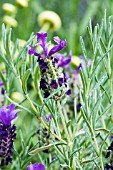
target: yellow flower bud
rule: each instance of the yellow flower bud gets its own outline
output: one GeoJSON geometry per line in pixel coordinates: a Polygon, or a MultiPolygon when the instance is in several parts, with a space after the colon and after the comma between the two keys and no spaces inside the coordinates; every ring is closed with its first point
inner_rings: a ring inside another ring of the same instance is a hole
{"type": "Polygon", "coordinates": [[[11,95],[11,99],[15,101],[15,102],[19,102],[23,100],[24,98],[24,96],[19,92],[13,92],[11,95]]]}
{"type": "Polygon", "coordinates": [[[20,49],[23,48],[24,44],[25,46],[26,41],[21,39],[19,39],[19,43],[20,49]]]}
{"type": "Polygon", "coordinates": [[[16,3],[22,7],[24,7],[22,8],[28,7],[28,1],[26,0],[16,0],[16,3]]]}
{"type": "Polygon", "coordinates": [[[38,22],[41,27],[45,26],[43,25],[47,23],[50,24],[50,30],[54,30],[52,31],[58,30],[61,26],[61,20],[59,16],[59,15],[52,11],[42,11],[44,12],[40,13],[37,19],[38,19],[38,22]]]}
{"type": "Polygon", "coordinates": [[[4,3],[2,7],[2,8],[5,12],[12,13],[16,13],[17,10],[15,6],[9,3],[4,3]]]}
{"type": "Polygon", "coordinates": [[[5,64],[6,63],[2,62],[0,64],[0,71],[2,72],[6,71],[5,64]]]}
{"type": "Polygon", "coordinates": [[[17,27],[18,24],[16,20],[10,16],[7,16],[7,15],[3,17],[3,22],[10,26],[11,27],[17,27]]]}
{"type": "Polygon", "coordinates": [[[72,58],[72,62],[71,60],[72,64],[74,64],[75,66],[79,66],[81,62],[80,58],[76,56],[73,56],[72,58]]]}

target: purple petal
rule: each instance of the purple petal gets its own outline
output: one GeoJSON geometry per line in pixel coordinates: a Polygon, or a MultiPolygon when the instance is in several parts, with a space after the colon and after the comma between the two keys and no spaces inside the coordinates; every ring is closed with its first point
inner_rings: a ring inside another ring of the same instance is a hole
{"type": "Polygon", "coordinates": [[[45,166],[42,164],[35,163],[34,164],[30,164],[28,167],[27,165],[27,169],[25,170],[45,170],[45,166]]]}
{"type": "Polygon", "coordinates": [[[58,78],[58,82],[60,86],[61,85],[64,83],[64,78],[58,78]]]}
{"type": "Polygon", "coordinates": [[[45,32],[38,32],[37,35],[37,39],[38,43],[43,47],[41,48],[45,47],[47,40],[47,33],[45,32]]]}
{"type": "Polygon", "coordinates": [[[30,46],[28,46],[28,54],[30,55],[34,54],[34,47],[30,46]]]}
{"type": "Polygon", "coordinates": [[[48,122],[52,119],[52,115],[51,114],[46,117],[46,121],[48,122]]]}
{"type": "Polygon", "coordinates": [[[38,44],[42,47],[44,51],[44,55],[43,58],[46,58],[48,55],[48,45],[50,44],[47,44],[47,33],[45,32],[38,32],[37,34],[37,38],[38,44]]]}
{"type": "Polygon", "coordinates": [[[10,125],[12,120],[16,118],[17,116],[17,112],[19,112],[19,110],[14,110],[15,108],[15,106],[16,105],[12,104],[8,106],[2,106],[4,107],[0,108],[0,121],[5,125],[10,125]]]}
{"type": "Polygon", "coordinates": [[[61,50],[66,47],[66,40],[61,40],[59,39],[61,38],[57,37],[58,38],[54,37],[55,43],[56,41],[58,45],[54,46],[50,51],[48,55],[49,56],[50,56],[61,50]]]}
{"type": "Polygon", "coordinates": [[[56,36],[53,38],[56,43],[59,44],[61,40],[60,39],[58,36],[56,36]]]}
{"type": "Polygon", "coordinates": [[[1,90],[1,94],[5,95],[3,94],[5,94],[5,89],[3,87],[1,90]]]}
{"type": "Polygon", "coordinates": [[[30,55],[34,55],[40,57],[41,57],[43,56],[39,53],[35,51],[33,46],[29,46],[28,49],[28,54],[30,55]]]}
{"type": "Polygon", "coordinates": [[[49,92],[45,92],[44,94],[44,98],[46,98],[51,94],[49,92]]]}
{"type": "Polygon", "coordinates": [[[37,169],[34,170],[45,170],[45,166],[43,164],[39,164],[37,169]]]}
{"type": "Polygon", "coordinates": [[[71,89],[69,89],[66,93],[67,95],[71,95],[72,93],[71,89]]]}
{"type": "Polygon", "coordinates": [[[60,67],[62,67],[69,64],[71,61],[72,57],[72,53],[70,51],[69,56],[67,59],[61,61],[58,65],[60,67]]]}
{"type": "Polygon", "coordinates": [[[56,89],[58,85],[56,81],[57,80],[52,80],[51,85],[50,83],[50,87],[56,89]]]}
{"type": "Polygon", "coordinates": [[[5,84],[2,82],[0,82],[0,86],[3,86],[5,84]]]}

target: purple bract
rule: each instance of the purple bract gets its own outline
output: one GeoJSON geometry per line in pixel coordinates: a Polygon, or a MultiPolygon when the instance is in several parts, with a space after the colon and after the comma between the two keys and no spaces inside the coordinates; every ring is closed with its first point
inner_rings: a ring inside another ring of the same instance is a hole
{"type": "Polygon", "coordinates": [[[33,164],[28,165],[26,170],[45,170],[45,166],[42,164],[35,163],[33,164]]]}
{"type": "Polygon", "coordinates": [[[19,110],[15,110],[15,106],[16,105],[12,104],[8,106],[2,106],[4,107],[0,108],[0,122],[1,122],[5,125],[11,125],[11,121],[17,117],[17,112],[19,112],[19,110]]]}
{"type": "Polygon", "coordinates": [[[46,32],[38,32],[37,35],[37,39],[38,43],[37,44],[36,43],[34,47],[33,46],[29,46],[28,51],[28,52],[31,56],[32,54],[39,57],[43,59],[48,58],[52,55],[66,47],[66,40],[62,40],[58,37],[54,37],[54,39],[53,37],[54,41],[58,44],[54,46],[49,52],[48,47],[50,44],[51,43],[47,43],[47,36],[48,36],[46,32]],[[34,50],[36,49],[33,48],[36,46],[40,46],[42,47],[44,53],[42,54],[34,50]]]}

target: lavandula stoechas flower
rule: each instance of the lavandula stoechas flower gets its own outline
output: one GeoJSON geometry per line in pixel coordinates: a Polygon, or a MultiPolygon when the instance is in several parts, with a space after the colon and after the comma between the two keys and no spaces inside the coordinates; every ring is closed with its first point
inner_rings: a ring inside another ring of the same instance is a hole
{"type": "Polygon", "coordinates": [[[64,72],[63,67],[60,66],[64,66],[67,64],[71,61],[71,57],[68,59],[64,59],[64,57],[61,57],[61,55],[58,57],[57,58],[55,54],[66,47],[66,40],[62,40],[58,37],[54,37],[54,40],[57,44],[50,50],[48,50],[48,45],[49,47],[50,43],[47,43],[47,33],[45,32],[38,32],[37,35],[37,39],[38,43],[33,46],[29,46],[29,50],[28,51],[29,55],[39,56],[38,57],[38,61],[37,59],[41,72],[40,89],[44,91],[44,98],[47,98],[50,94],[52,92],[59,87],[62,87],[60,86],[64,85],[64,87],[61,93],[56,95],[55,98],[58,98],[65,94],[69,95],[71,93],[68,87],[67,82],[67,78],[65,73],[64,72]],[[41,46],[41,47],[43,50],[43,54],[39,53],[40,52],[35,51],[35,46],[41,46]]]}
{"type": "Polygon", "coordinates": [[[8,105],[10,106],[2,106],[0,109],[0,159],[1,157],[0,162],[0,166],[4,166],[7,165],[7,164],[12,162],[12,157],[11,159],[13,146],[13,141],[16,137],[16,132],[15,134],[16,126],[11,124],[12,120],[16,118],[17,116],[17,112],[20,110],[15,110],[15,105],[13,104],[8,105]]]}
{"type": "MultiPolygon", "coordinates": [[[[46,128],[44,128],[41,126],[38,130],[37,132],[38,136],[39,147],[46,146],[50,144],[52,139],[51,136],[50,132],[48,132],[46,128]]],[[[53,150],[54,149],[51,148],[43,150],[43,152],[48,153],[52,152],[53,150]]]]}
{"type": "Polygon", "coordinates": [[[113,140],[112,142],[108,148],[107,155],[106,153],[106,158],[109,158],[110,164],[106,164],[105,166],[105,170],[112,170],[113,168],[113,140]]]}
{"type": "Polygon", "coordinates": [[[45,170],[45,166],[42,164],[35,163],[33,164],[28,165],[26,170],[45,170]]]}

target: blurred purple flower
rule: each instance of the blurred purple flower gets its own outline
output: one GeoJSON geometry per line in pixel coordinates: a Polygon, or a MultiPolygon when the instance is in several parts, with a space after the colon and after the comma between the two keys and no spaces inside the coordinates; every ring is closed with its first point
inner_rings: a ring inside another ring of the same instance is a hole
{"type": "Polygon", "coordinates": [[[3,87],[1,90],[1,94],[4,95],[5,93],[5,89],[3,87]]]}
{"type": "Polygon", "coordinates": [[[28,165],[26,170],[45,170],[45,166],[42,164],[35,163],[33,164],[28,165]]]}
{"type": "Polygon", "coordinates": [[[0,166],[3,166],[7,165],[7,164],[12,162],[12,153],[13,145],[13,141],[16,137],[16,132],[15,134],[16,128],[16,126],[15,125],[11,126],[11,124],[12,120],[16,118],[17,116],[17,112],[20,110],[14,110],[16,105],[12,104],[8,106],[4,106],[0,108],[0,155],[1,159],[0,166]]]}
{"type": "Polygon", "coordinates": [[[71,89],[69,89],[66,93],[67,95],[71,95],[72,93],[71,89]]]}
{"type": "Polygon", "coordinates": [[[12,104],[8,106],[2,106],[4,107],[0,108],[0,122],[2,122],[2,124],[10,126],[8,125],[11,125],[11,121],[17,117],[17,112],[19,112],[19,110],[13,110],[15,109],[15,105],[13,104],[12,104]]]}
{"type": "Polygon", "coordinates": [[[54,41],[58,44],[54,46],[49,52],[48,47],[50,44],[51,43],[47,43],[47,36],[48,36],[46,32],[38,32],[37,35],[37,39],[38,43],[37,44],[36,43],[34,47],[33,46],[29,46],[28,48],[28,52],[30,55],[34,54],[34,55],[39,57],[43,59],[48,58],[52,55],[66,47],[66,40],[62,40],[58,37],[54,37],[54,39],[53,37],[54,41]],[[40,46],[41,46],[44,52],[44,54],[43,54],[36,52],[34,48],[36,46],[40,46]]]}
{"type": "Polygon", "coordinates": [[[0,86],[4,86],[4,83],[2,82],[0,82],[0,86]]]}
{"type": "Polygon", "coordinates": [[[46,117],[46,121],[48,122],[52,119],[52,115],[51,114],[46,117]]]}

